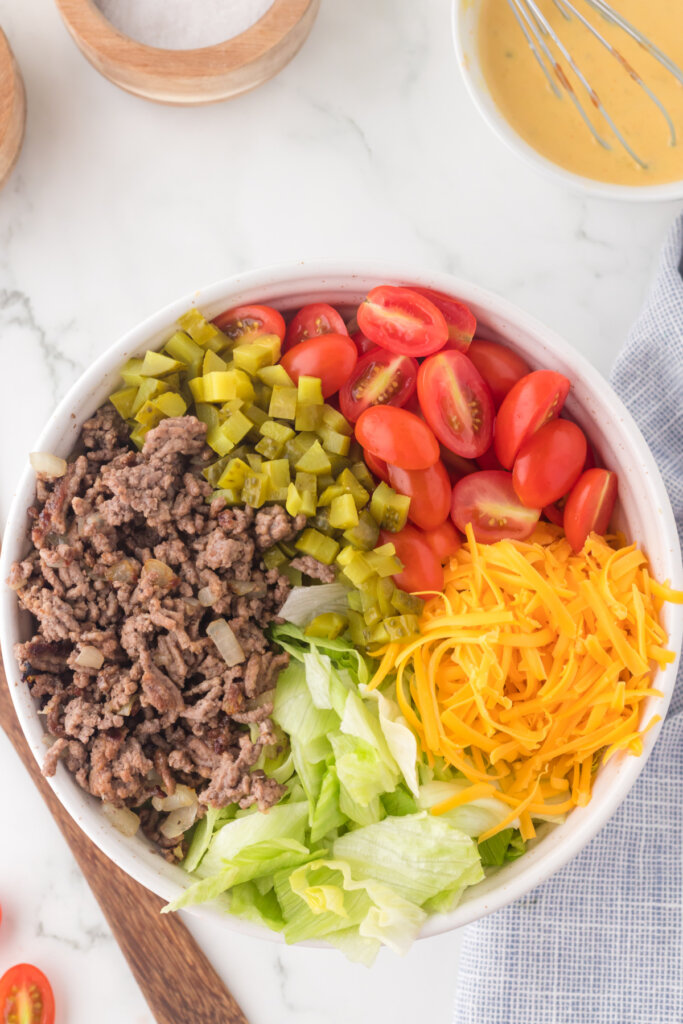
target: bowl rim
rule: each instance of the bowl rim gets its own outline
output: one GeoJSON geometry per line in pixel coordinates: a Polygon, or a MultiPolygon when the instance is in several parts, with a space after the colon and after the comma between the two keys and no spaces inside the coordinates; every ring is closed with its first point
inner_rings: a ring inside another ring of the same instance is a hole
{"type": "Polygon", "coordinates": [[[463,29],[463,20],[473,5],[473,0],[451,0],[451,28],[454,47],[460,72],[470,97],[483,120],[502,143],[529,166],[557,184],[562,184],[574,191],[595,197],[614,201],[637,202],[663,202],[683,199],[683,178],[670,182],[648,185],[623,185],[601,181],[578,174],[565,168],[544,156],[526,141],[509,123],[484,85],[480,84],[472,69],[480,67],[477,52],[466,50],[463,29]]]}
{"type": "MultiPolygon", "coordinates": [[[[68,426],[81,425],[83,417],[76,419],[99,380],[120,365],[128,353],[149,342],[159,332],[171,328],[179,316],[192,306],[234,302],[241,293],[282,287],[319,288],[334,285],[353,294],[365,280],[411,283],[457,295],[467,302],[481,307],[560,354],[566,351],[582,381],[617,413],[634,458],[645,467],[659,507],[660,523],[671,551],[667,563],[672,586],[683,586],[683,568],[673,512],[655,460],[627,409],[589,361],[555,332],[516,305],[478,285],[443,272],[428,272],[409,264],[373,260],[343,261],[319,259],[287,262],[233,275],[172,301],[119,337],[80,375],[43,426],[36,445],[37,450],[50,450],[50,441],[68,426]]],[[[419,938],[450,931],[502,907],[530,891],[574,857],[616,811],[644,767],[660,729],[661,721],[646,734],[642,756],[624,758],[614,787],[589,805],[590,812],[578,821],[560,847],[538,844],[512,865],[500,885],[472,897],[448,913],[429,916],[419,938]]],[[[28,743],[39,765],[44,755],[43,730],[27,688],[9,679],[17,674],[12,645],[19,637],[12,623],[17,597],[5,583],[12,562],[22,554],[21,546],[26,527],[26,509],[34,490],[34,473],[27,464],[9,508],[0,566],[0,639],[12,700],[28,743]]],[[[68,812],[98,847],[136,880],[165,899],[175,898],[185,874],[178,867],[173,880],[145,862],[99,812],[96,827],[89,820],[92,797],[84,793],[62,764],[55,775],[47,781],[68,812]]],[[[228,914],[212,903],[189,908],[190,913],[242,933],[278,942],[284,941],[280,934],[228,914]]],[[[659,684],[665,692],[664,703],[657,706],[665,714],[676,678],[677,660],[663,671],[659,684]]],[[[670,647],[679,654],[683,632],[683,607],[670,617],[674,628],[669,630],[670,647]]],[[[310,942],[303,945],[320,946],[325,944],[310,942]]]]}

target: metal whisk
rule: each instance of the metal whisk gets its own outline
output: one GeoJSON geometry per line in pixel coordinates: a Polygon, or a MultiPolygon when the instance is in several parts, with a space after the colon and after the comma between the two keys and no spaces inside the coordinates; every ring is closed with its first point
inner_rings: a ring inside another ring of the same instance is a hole
{"type": "MultiPolygon", "coordinates": [[[[536,0],[507,0],[531,49],[555,95],[561,99],[563,89],[568,94],[595,139],[606,149],[612,148],[608,140],[602,136],[589,116],[580,98],[570,82],[558,58],[549,47],[551,43],[565,60],[586,92],[589,100],[612,130],[621,145],[636,163],[646,170],[648,165],[631,147],[614,121],[573,57],[540,9],[536,0]]],[[[553,0],[554,5],[567,20],[575,16],[618,62],[638,86],[643,89],[662,114],[668,126],[671,146],[676,144],[676,131],[670,115],[662,103],[633,67],[623,56],[576,7],[572,0],[553,0]]],[[[585,0],[586,4],[639,43],[654,59],[683,85],[683,71],[658,47],[636,27],[620,14],[605,0],[585,0]]]]}

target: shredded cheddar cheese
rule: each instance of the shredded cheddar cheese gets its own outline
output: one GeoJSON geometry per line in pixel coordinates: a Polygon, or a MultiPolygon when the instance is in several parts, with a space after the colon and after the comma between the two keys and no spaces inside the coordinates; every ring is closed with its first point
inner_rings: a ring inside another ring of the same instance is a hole
{"type": "Polygon", "coordinates": [[[534,836],[533,816],[558,816],[589,802],[595,769],[621,750],[642,754],[642,737],[660,719],[656,714],[641,728],[642,702],[663,694],[651,686],[652,668],[675,660],[657,616],[664,601],[683,602],[683,594],[650,578],[646,556],[633,545],[615,548],[593,533],[580,554],[574,554],[561,529],[542,523],[528,542],[505,540],[491,544],[477,544],[471,531],[446,568],[444,593],[428,599],[421,619],[420,635],[374,652],[382,658],[371,683],[372,689],[395,673],[398,704],[431,763],[439,756],[466,776],[473,785],[431,809],[439,815],[460,804],[493,795],[511,807],[507,818],[479,837],[481,842],[518,820],[523,838],[534,836]]]}

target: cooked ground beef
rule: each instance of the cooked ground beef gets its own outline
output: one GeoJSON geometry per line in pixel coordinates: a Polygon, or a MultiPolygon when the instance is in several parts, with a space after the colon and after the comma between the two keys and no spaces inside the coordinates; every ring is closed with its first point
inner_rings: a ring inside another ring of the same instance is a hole
{"type": "Polygon", "coordinates": [[[38,478],[37,504],[30,509],[32,550],[11,569],[10,581],[22,605],[38,620],[38,631],[30,641],[17,645],[17,659],[54,739],[42,771],[51,776],[60,758],[82,787],[105,802],[141,809],[142,828],[174,857],[182,851],[158,833],[164,817],[149,806],[150,797],[172,793],[179,782],[197,789],[201,811],[235,802],[265,810],[280,799],[285,788],[254,767],[264,746],[277,743],[269,716],[273,705],[255,700],[273,687],[289,656],[272,650],[263,632],[281,608],[290,587],[287,578],[265,568],[259,553],[279,540],[290,539],[304,526],[304,517],[291,518],[279,505],[261,510],[228,508],[220,497],[208,504],[211,488],[200,473],[212,455],[205,443],[205,425],[192,416],[165,420],[148,434],[141,454],[130,449],[124,424],[113,409],[105,406],[83,426],[80,453],[60,479],[38,478]],[[244,652],[244,662],[229,669],[206,632],[207,623],[221,616],[227,620],[244,652]],[[209,590],[213,603],[207,608],[196,598],[200,590],[209,590]]]}

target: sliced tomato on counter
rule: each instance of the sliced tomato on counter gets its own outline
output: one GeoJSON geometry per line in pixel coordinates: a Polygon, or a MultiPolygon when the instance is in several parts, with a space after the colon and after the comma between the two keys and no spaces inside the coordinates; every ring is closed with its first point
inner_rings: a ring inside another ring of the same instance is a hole
{"type": "Polygon", "coordinates": [[[433,466],[422,470],[405,470],[393,465],[388,465],[389,482],[393,489],[399,493],[410,497],[409,518],[414,524],[424,530],[435,529],[447,520],[450,508],[451,492],[451,484],[447,471],[439,459],[433,466]]]}
{"type": "Polygon", "coordinates": [[[347,329],[342,317],[332,306],[325,303],[314,303],[302,307],[295,315],[287,328],[283,348],[284,352],[303,341],[325,334],[347,335],[347,329]]]}
{"type": "Polygon", "coordinates": [[[378,478],[386,483],[389,483],[389,475],[387,462],[375,456],[364,448],[363,453],[364,461],[371,472],[378,478]]]}
{"type": "Polygon", "coordinates": [[[414,291],[430,300],[442,313],[446,321],[448,329],[448,339],[445,347],[467,352],[476,330],[476,318],[469,308],[463,303],[443,293],[430,289],[414,287],[414,291]]]}
{"type": "Polygon", "coordinates": [[[541,508],[531,509],[521,504],[514,490],[511,473],[502,471],[481,471],[464,478],[455,485],[452,493],[451,518],[455,526],[464,534],[467,524],[471,523],[475,538],[479,543],[492,543],[506,538],[523,540],[532,533],[541,514],[541,508]]]}
{"type": "Polygon", "coordinates": [[[377,345],[391,351],[415,357],[423,356],[436,352],[444,346],[448,338],[448,328],[444,316],[431,301],[409,288],[384,285],[372,289],[357,310],[357,322],[362,332],[377,345]]]}
{"type": "Polygon", "coordinates": [[[327,398],[339,390],[345,383],[353,371],[357,361],[357,351],[355,345],[347,335],[328,333],[299,343],[284,354],[281,358],[280,363],[292,379],[296,383],[301,375],[318,377],[321,381],[323,396],[327,398]]]}
{"type": "Polygon", "coordinates": [[[271,307],[263,305],[243,305],[223,312],[213,319],[213,323],[217,327],[233,341],[237,344],[248,341],[257,336],[267,334],[275,334],[282,340],[285,336],[286,327],[284,319],[280,313],[271,307]]]}
{"type": "Polygon", "coordinates": [[[418,375],[418,397],[425,418],[441,443],[456,454],[466,458],[475,458],[489,448],[492,438],[494,414],[493,402],[488,387],[470,360],[462,352],[446,350],[425,360],[420,367],[418,375]]]}
{"type": "Polygon", "coordinates": [[[54,1024],[55,1016],[55,1004],[51,985],[43,972],[33,965],[24,963],[13,966],[0,977],[0,1021],[15,1024],[54,1024]]]}
{"type": "Polygon", "coordinates": [[[484,339],[474,338],[466,352],[490,389],[496,409],[500,407],[502,401],[517,381],[531,372],[531,368],[522,357],[506,346],[484,339]]]}
{"type": "Polygon", "coordinates": [[[576,553],[581,551],[589,534],[593,532],[603,535],[607,530],[615,505],[618,488],[618,481],[615,473],[606,469],[594,468],[583,473],[570,492],[565,505],[563,523],[567,539],[576,553]]]}
{"type": "Polygon", "coordinates": [[[427,469],[439,459],[439,445],[431,429],[422,419],[406,410],[390,406],[371,406],[362,412],[356,423],[355,432],[358,441],[364,449],[385,462],[404,469],[412,470],[427,469]]]}
{"type": "Polygon", "coordinates": [[[568,493],[580,476],[586,459],[587,443],[584,434],[576,424],[567,420],[556,419],[543,426],[522,444],[514,463],[512,474],[514,489],[521,502],[528,507],[537,508],[552,504],[568,493]]]}
{"type": "Polygon", "coordinates": [[[384,530],[380,530],[380,544],[392,543],[400,560],[404,567],[402,572],[392,577],[397,587],[409,593],[427,591],[443,591],[444,577],[442,564],[422,532],[410,525],[406,525],[401,531],[394,533],[384,530]]]}
{"type": "Polygon", "coordinates": [[[408,356],[390,352],[385,349],[375,347],[359,359],[351,375],[340,390],[340,408],[345,417],[351,422],[355,422],[363,411],[370,406],[383,404],[401,407],[405,404],[416,389],[418,366],[416,360],[408,356]]]}
{"type": "Polygon", "coordinates": [[[523,443],[542,426],[559,415],[570,388],[570,381],[560,373],[548,370],[539,370],[522,377],[512,388],[502,402],[495,421],[494,443],[496,456],[505,469],[511,469],[517,454],[523,443]]]}
{"type": "Polygon", "coordinates": [[[347,321],[346,326],[347,332],[356,345],[360,357],[364,355],[372,349],[376,347],[374,343],[368,338],[363,333],[358,326],[357,318],[354,316],[351,320],[347,321]]]}
{"type": "Polygon", "coordinates": [[[424,531],[424,537],[430,547],[442,564],[452,555],[458,550],[462,542],[461,536],[455,528],[450,520],[448,519],[438,527],[428,531],[424,531]]]}

